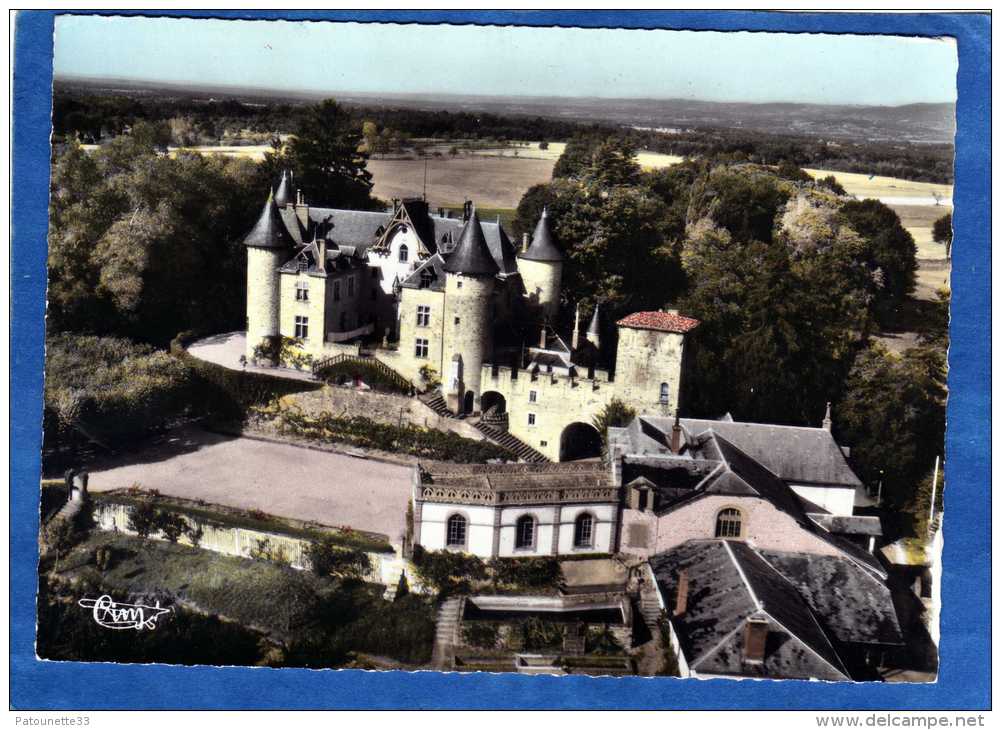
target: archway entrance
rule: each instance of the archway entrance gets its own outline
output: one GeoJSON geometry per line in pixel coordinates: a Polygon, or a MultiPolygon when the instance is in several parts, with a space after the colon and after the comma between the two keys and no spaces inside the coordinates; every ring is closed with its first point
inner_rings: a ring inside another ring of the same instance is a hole
{"type": "Polygon", "coordinates": [[[481,394],[481,411],[485,415],[493,409],[496,415],[500,415],[506,412],[506,400],[503,395],[495,391],[489,391],[481,394]]]}
{"type": "Polygon", "coordinates": [[[467,391],[464,398],[463,405],[463,413],[468,414],[472,413],[474,409],[474,393],[471,391],[467,391]]]}
{"type": "Polygon", "coordinates": [[[574,422],[567,426],[562,433],[560,443],[560,461],[569,461],[597,457],[601,455],[602,445],[600,434],[592,425],[581,422],[574,422]]]}

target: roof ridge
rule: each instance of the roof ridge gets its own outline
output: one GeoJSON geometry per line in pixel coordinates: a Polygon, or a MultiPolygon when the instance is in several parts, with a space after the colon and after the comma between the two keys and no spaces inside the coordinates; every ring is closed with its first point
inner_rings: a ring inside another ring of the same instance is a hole
{"type": "Polygon", "coordinates": [[[741,579],[748,591],[754,603],[757,610],[763,610],[764,605],[757,596],[747,577],[732,550],[727,540],[723,539],[722,542],[726,552],[737,571],[741,579]]]}

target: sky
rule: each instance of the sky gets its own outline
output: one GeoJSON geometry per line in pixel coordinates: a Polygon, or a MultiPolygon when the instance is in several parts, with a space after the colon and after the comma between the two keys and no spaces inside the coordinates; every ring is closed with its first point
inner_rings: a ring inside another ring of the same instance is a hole
{"type": "Polygon", "coordinates": [[[318,22],[59,16],[56,21],[54,69],[56,76],[113,77],[176,83],[193,82],[314,92],[341,92],[647,98],[679,98],[718,101],[895,105],[917,102],[955,102],[957,55],[953,40],[900,37],[771,33],[371,24],[318,22]]]}

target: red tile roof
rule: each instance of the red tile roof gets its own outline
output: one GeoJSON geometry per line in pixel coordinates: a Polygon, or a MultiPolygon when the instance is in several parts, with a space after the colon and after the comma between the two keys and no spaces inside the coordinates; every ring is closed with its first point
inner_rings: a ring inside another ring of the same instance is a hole
{"type": "Polygon", "coordinates": [[[692,330],[700,324],[698,320],[673,313],[658,311],[650,311],[646,312],[636,312],[618,321],[617,325],[632,328],[654,330],[684,334],[692,330]]]}

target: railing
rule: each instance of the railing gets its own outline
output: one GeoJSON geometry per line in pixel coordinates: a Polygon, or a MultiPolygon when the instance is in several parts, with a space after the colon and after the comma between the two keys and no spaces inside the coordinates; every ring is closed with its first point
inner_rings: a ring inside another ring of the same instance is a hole
{"type": "Polygon", "coordinates": [[[417,390],[412,382],[371,355],[361,354],[357,355],[343,354],[338,354],[314,362],[312,369],[314,377],[325,380],[330,376],[329,371],[339,365],[346,363],[355,363],[373,370],[386,381],[392,385],[399,391],[413,395],[417,390]]]}

